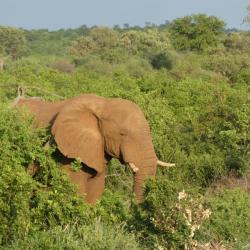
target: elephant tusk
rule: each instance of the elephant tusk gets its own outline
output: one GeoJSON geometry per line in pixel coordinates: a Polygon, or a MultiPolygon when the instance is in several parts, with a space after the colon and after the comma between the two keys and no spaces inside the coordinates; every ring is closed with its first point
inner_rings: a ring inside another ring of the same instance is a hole
{"type": "Polygon", "coordinates": [[[130,161],[128,164],[131,169],[132,169],[134,173],[138,172],[139,170],[134,163],[130,163],[130,161]]]}
{"type": "Polygon", "coordinates": [[[158,160],[157,159],[157,164],[164,167],[173,167],[176,165],[173,163],[168,163],[158,160]]]}
{"type": "Polygon", "coordinates": [[[44,149],[47,150],[50,148],[50,144],[51,144],[49,140],[48,142],[46,142],[45,146],[44,144],[44,149]]]}

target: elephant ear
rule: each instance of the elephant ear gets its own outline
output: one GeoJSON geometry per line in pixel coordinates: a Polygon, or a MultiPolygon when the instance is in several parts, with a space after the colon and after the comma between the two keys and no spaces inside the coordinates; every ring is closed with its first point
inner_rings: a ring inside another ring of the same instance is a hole
{"type": "Polygon", "coordinates": [[[57,116],[54,122],[51,130],[57,145],[62,154],[69,158],[76,158],[80,159],[83,163],[97,171],[97,173],[101,173],[104,169],[104,145],[103,138],[100,132],[98,124],[98,119],[92,112],[92,111],[83,106],[78,103],[70,103],[62,109],[57,116]]]}

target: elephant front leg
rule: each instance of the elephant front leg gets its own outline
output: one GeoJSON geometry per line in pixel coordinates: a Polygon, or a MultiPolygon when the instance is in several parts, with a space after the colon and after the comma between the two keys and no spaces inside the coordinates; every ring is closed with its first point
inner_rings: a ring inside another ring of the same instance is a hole
{"type": "Polygon", "coordinates": [[[82,197],[84,197],[84,200],[88,203],[94,205],[98,199],[100,199],[105,187],[105,171],[102,172],[102,173],[95,176],[83,170],[74,171],[69,163],[68,165],[64,165],[62,168],[63,172],[66,173],[71,182],[76,185],[77,189],[77,194],[82,197]]]}
{"type": "Polygon", "coordinates": [[[81,170],[75,171],[72,168],[70,164],[66,165],[65,164],[62,168],[62,171],[67,174],[67,175],[72,183],[76,185],[77,189],[77,194],[82,197],[86,197],[87,191],[87,179],[89,178],[89,174],[81,170]]]}
{"type": "Polygon", "coordinates": [[[98,199],[100,199],[104,191],[105,185],[105,181],[106,171],[104,170],[103,172],[93,177],[88,178],[87,183],[87,195],[85,199],[87,203],[94,205],[98,199]]]}

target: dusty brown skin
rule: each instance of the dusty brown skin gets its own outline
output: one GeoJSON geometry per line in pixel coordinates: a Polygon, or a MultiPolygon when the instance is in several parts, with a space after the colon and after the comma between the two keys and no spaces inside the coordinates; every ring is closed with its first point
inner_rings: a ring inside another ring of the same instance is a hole
{"type": "Polygon", "coordinates": [[[105,166],[112,157],[119,159],[121,163],[130,165],[134,172],[134,192],[139,203],[143,201],[143,184],[145,180],[150,177],[154,177],[156,173],[157,159],[152,142],[148,123],[145,118],[143,113],[135,103],[127,100],[116,98],[110,99],[101,97],[91,94],[85,94],[80,96],[69,99],[65,101],[52,103],[36,99],[28,99],[20,98],[15,101],[14,105],[27,107],[30,112],[34,115],[36,125],[46,127],[51,125],[51,130],[58,148],[63,155],[70,159],[79,158],[84,165],[81,171],[75,172],[71,170],[70,165],[66,161],[63,168],[70,178],[78,187],[78,194],[82,195],[86,194],[86,201],[93,204],[103,193],[105,181],[105,166]]]}

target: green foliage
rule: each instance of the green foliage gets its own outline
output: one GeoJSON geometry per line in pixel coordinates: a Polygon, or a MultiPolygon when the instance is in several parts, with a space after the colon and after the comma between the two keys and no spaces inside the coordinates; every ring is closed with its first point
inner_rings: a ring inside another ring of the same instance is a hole
{"type": "Polygon", "coordinates": [[[207,58],[207,60],[204,60],[202,67],[205,69],[218,73],[228,78],[230,82],[235,82],[240,71],[250,67],[250,61],[247,55],[236,54],[238,55],[228,53],[224,54],[212,55],[207,58]]]}
{"type": "Polygon", "coordinates": [[[92,53],[98,54],[103,52],[103,50],[108,50],[116,46],[116,45],[118,41],[118,36],[117,32],[105,27],[96,27],[92,29],[91,29],[87,37],[80,37],[75,41],[73,42],[71,47],[70,48],[70,53],[77,58],[86,56],[92,53]]]}
{"type": "Polygon", "coordinates": [[[207,16],[203,14],[196,14],[198,15],[187,16],[174,20],[171,24],[169,29],[171,36],[172,42],[174,46],[177,50],[191,50],[201,52],[206,50],[212,46],[217,46],[220,40],[220,36],[222,33],[225,23],[214,16],[207,16]]]}
{"type": "Polygon", "coordinates": [[[62,225],[68,223],[72,220],[73,215],[80,214],[84,211],[79,199],[74,198],[73,193],[73,189],[64,177],[50,156],[51,152],[43,149],[42,144],[48,140],[48,136],[44,133],[39,134],[31,128],[31,120],[27,114],[18,112],[7,107],[1,106],[0,115],[1,122],[0,129],[1,156],[0,163],[1,168],[0,183],[0,215],[1,219],[0,230],[0,244],[5,244],[16,238],[22,238],[31,231],[39,228],[44,229],[51,225],[62,225]],[[39,171],[33,180],[26,172],[27,167],[35,160],[39,163],[39,171]]]}
{"type": "Polygon", "coordinates": [[[250,82],[250,68],[246,68],[246,69],[241,70],[238,74],[236,78],[236,81],[239,82],[247,84],[250,82]]]}
{"type": "Polygon", "coordinates": [[[25,50],[25,40],[24,31],[20,29],[13,28],[0,26],[0,55],[3,54],[11,56],[12,59],[16,59],[20,57],[24,54],[25,50]]]}
{"type": "Polygon", "coordinates": [[[152,60],[151,63],[154,68],[157,69],[163,68],[170,69],[173,67],[173,63],[169,56],[169,55],[161,53],[156,55],[155,55],[152,60]]]}
{"type": "Polygon", "coordinates": [[[25,115],[24,117],[16,112],[10,112],[10,110],[3,106],[1,106],[1,113],[0,144],[1,155],[0,164],[1,168],[0,183],[0,210],[1,218],[0,231],[1,237],[0,242],[4,243],[15,236],[22,237],[30,223],[29,212],[29,200],[32,195],[32,191],[35,187],[33,180],[25,173],[25,165],[32,161],[41,150],[39,148],[41,141],[29,131],[27,125],[30,121],[25,124],[22,123],[22,119],[25,119],[25,115]]]}
{"type": "Polygon", "coordinates": [[[232,53],[236,54],[240,52],[243,53],[249,53],[250,51],[250,36],[249,32],[239,32],[235,33],[232,33],[228,34],[228,35],[224,42],[225,47],[232,53]]]}
{"type": "Polygon", "coordinates": [[[90,38],[92,38],[94,44],[100,49],[107,49],[115,47],[118,41],[118,33],[115,31],[109,28],[105,27],[94,27],[94,28],[90,30],[89,34],[90,38]]]}
{"type": "Polygon", "coordinates": [[[132,55],[140,55],[146,58],[151,58],[156,53],[164,52],[171,47],[170,42],[168,37],[168,33],[164,32],[160,32],[155,29],[151,29],[143,31],[130,30],[123,33],[119,33],[115,30],[103,27],[96,27],[91,29],[87,36],[80,37],[76,40],[72,42],[72,45],[69,49],[70,54],[77,59],[86,57],[90,55],[95,55],[101,56],[102,59],[107,60],[112,63],[125,62],[128,57],[132,55]]]}
{"type": "Polygon", "coordinates": [[[82,167],[80,159],[75,159],[71,164],[71,168],[75,171],[79,171],[82,167]]]}
{"type": "Polygon", "coordinates": [[[135,239],[134,235],[127,233],[122,226],[109,226],[104,224],[97,220],[93,224],[83,227],[76,226],[72,227],[65,226],[64,228],[58,227],[48,231],[37,232],[27,237],[23,240],[15,241],[8,249],[16,250],[19,249],[25,250],[26,249],[66,249],[79,250],[83,249],[94,250],[98,249],[109,250],[123,249],[126,250],[136,250],[140,249],[135,239]]]}
{"type": "Polygon", "coordinates": [[[217,241],[222,241],[228,244],[229,243],[233,244],[237,249],[243,249],[249,245],[250,226],[249,222],[250,220],[250,197],[249,193],[244,191],[240,189],[234,189],[228,190],[220,191],[213,196],[210,195],[207,199],[207,203],[211,208],[212,214],[209,220],[203,225],[200,233],[200,237],[211,240],[211,238],[217,241]]]}
{"type": "Polygon", "coordinates": [[[79,57],[84,57],[88,55],[93,51],[96,49],[95,45],[92,40],[88,37],[81,37],[77,39],[77,40],[73,42],[71,48],[70,46],[70,51],[71,55],[72,55],[78,58],[79,57]]]}
{"type": "Polygon", "coordinates": [[[119,43],[121,47],[125,47],[131,54],[141,54],[147,57],[155,53],[165,51],[171,47],[169,39],[168,33],[164,32],[160,32],[155,29],[148,29],[150,30],[141,31],[137,31],[133,30],[129,31],[126,32],[121,35],[119,43]]]}
{"type": "Polygon", "coordinates": [[[243,19],[243,22],[248,23],[250,23],[250,4],[247,8],[249,14],[243,19]]]}
{"type": "Polygon", "coordinates": [[[151,181],[147,183],[145,191],[145,201],[140,207],[136,206],[133,209],[133,216],[131,220],[131,226],[138,235],[137,236],[145,245],[149,249],[157,248],[170,249],[191,249],[196,243],[193,238],[200,225],[210,216],[211,211],[203,207],[203,201],[202,197],[195,196],[192,194],[185,192],[181,183],[170,181],[167,175],[163,175],[156,181],[151,181]]]}
{"type": "Polygon", "coordinates": [[[70,46],[71,41],[76,39],[80,36],[85,35],[88,31],[88,27],[84,25],[80,27],[75,29],[68,29],[66,30],[62,29],[55,31],[49,31],[46,29],[33,30],[25,31],[25,35],[28,45],[28,53],[31,55],[38,54],[39,56],[43,55],[47,56],[54,55],[61,56],[65,56],[67,53],[67,47],[70,46]]]}
{"type": "Polygon", "coordinates": [[[71,73],[73,72],[75,68],[73,64],[72,64],[66,60],[59,60],[54,62],[53,62],[51,66],[52,68],[65,73],[71,73]]]}

